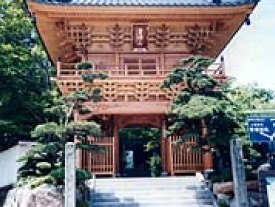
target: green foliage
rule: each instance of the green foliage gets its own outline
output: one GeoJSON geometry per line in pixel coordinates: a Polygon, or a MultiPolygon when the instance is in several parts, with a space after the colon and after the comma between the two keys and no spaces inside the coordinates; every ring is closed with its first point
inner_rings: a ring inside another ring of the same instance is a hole
{"type": "MultiPolygon", "coordinates": [[[[23,164],[18,173],[20,184],[28,183],[32,186],[37,186],[44,182],[50,182],[54,181],[50,174],[52,171],[64,166],[64,147],[66,142],[71,141],[76,137],[82,139],[92,136],[98,136],[100,133],[100,127],[93,122],[80,122],[72,123],[74,112],[78,110],[85,110],[84,102],[89,101],[100,100],[101,96],[99,89],[93,89],[89,91],[77,91],[67,97],[60,97],[60,94],[55,90],[49,91],[49,64],[47,56],[40,43],[39,38],[23,5],[23,0],[15,0],[11,1],[0,1],[0,99],[0,140],[1,142],[0,151],[5,149],[16,143],[18,139],[30,139],[37,140],[38,144],[35,146],[21,158],[19,159],[23,164]]],[[[88,70],[83,74],[91,85],[95,79],[105,79],[107,75],[100,73],[96,73],[88,70]]],[[[87,63],[81,63],[77,66],[83,69],[91,69],[91,64],[87,63]]],[[[83,143],[80,147],[87,147],[88,143],[83,143]]]]}
{"type": "Polygon", "coordinates": [[[19,169],[18,174],[19,178],[24,178],[32,176],[33,177],[41,177],[46,176],[54,169],[59,168],[62,164],[62,152],[61,154],[62,145],[59,143],[48,143],[46,144],[38,144],[34,146],[23,156],[17,161],[21,162],[23,164],[21,168],[19,169]]]}
{"type": "Polygon", "coordinates": [[[220,174],[212,174],[210,177],[210,181],[211,179],[212,183],[219,182],[225,182],[232,181],[232,177],[231,168],[225,168],[225,170],[224,168],[220,174]]]}
{"type": "Polygon", "coordinates": [[[244,138],[242,139],[247,140],[247,131],[245,121],[246,123],[246,113],[244,113],[251,110],[260,109],[275,109],[275,105],[272,101],[274,98],[274,93],[273,91],[260,88],[256,85],[249,85],[245,86],[227,87],[224,89],[228,98],[237,105],[236,110],[238,111],[238,115],[237,119],[240,124],[240,128],[238,130],[238,136],[244,138]]]}
{"type": "Polygon", "coordinates": [[[120,133],[120,137],[122,140],[126,138],[129,139],[148,139],[150,142],[153,139],[158,139],[159,141],[160,133],[159,129],[155,128],[149,128],[151,127],[145,128],[145,127],[143,128],[126,128],[121,130],[120,133]]]}
{"type": "Polygon", "coordinates": [[[161,175],[161,158],[158,154],[154,154],[154,155],[150,157],[148,161],[150,169],[151,176],[153,177],[157,177],[161,175]]]}
{"type": "Polygon", "coordinates": [[[94,136],[98,137],[101,136],[101,131],[100,127],[97,123],[93,122],[83,121],[77,121],[73,122],[70,122],[66,127],[66,135],[71,136],[76,136],[74,137],[82,141],[86,141],[87,137],[90,136],[94,136]]]}
{"type": "Polygon", "coordinates": [[[191,137],[196,136],[197,146],[193,146],[191,150],[200,150],[204,153],[205,149],[214,151],[214,163],[217,168],[216,170],[229,169],[229,173],[226,174],[224,179],[231,179],[230,164],[229,140],[236,137],[243,138],[244,154],[246,161],[247,170],[252,176],[259,163],[259,159],[261,159],[261,155],[255,148],[251,147],[247,139],[245,111],[253,109],[266,108],[275,108],[270,102],[274,96],[273,92],[250,85],[244,86],[232,87],[230,84],[226,85],[220,85],[211,77],[204,72],[214,60],[203,57],[191,57],[181,61],[180,67],[177,68],[169,74],[162,87],[164,88],[172,88],[178,85],[186,85],[175,99],[169,111],[169,120],[170,124],[169,129],[169,134],[178,134],[182,138],[177,142],[183,142],[191,137]],[[207,129],[206,137],[203,137],[204,128],[207,129]],[[210,145],[210,149],[205,148],[206,145],[210,145]]]}
{"type": "Polygon", "coordinates": [[[177,68],[169,74],[163,85],[163,88],[171,88],[176,85],[183,84],[187,86],[182,89],[180,93],[175,99],[169,111],[170,117],[169,121],[170,121],[169,133],[174,134],[175,133],[181,135],[181,140],[184,141],[193,136],[197,136],[197,145],[203,150],[205,145],[210,145],[212,149],[218,150],[222,153],[224,147],[228,146],[229,140],[233,137],[238,126],[238,122],[236,120],[235,104],[227,98],[226,94],[221,90],[216,90],[219,85],[212,77],[205,74],[205,71],[209,65],[213,63],[213,59],[202,57],[191,57],[181,61],[181,67],[177,68]],[[203,130],[206,126],[207,130],[207,137],[202,139],[203,130]]]}
{"type": "Polygon", "coordinates": [[[64,131],[63,127],[57,126],[59,125],[54,122],[49,122],[45,124],[43,124],[36,126],[35,130],[32,131],[31,136],[35,138],[41,142],[45,143],[52,142],[58,142],[61,138],[64,133],[64,131]]]}
{"type": "Polygon", "coordinates": [[[248,139],[248,135],[246,121],[247,112],[253,110],[271,109],[275,109],[274,101],[274,91],[269,90],[261,88],[256,85],[249,85],[245,86],[237,86],[233,87],[233,86],[225,88],[226,93],[230,100],[234,102],[238,106],[235,111],[238,111],[238,115],[237,119],[240,127],[238,128],[237,133],[238,137],[242,138],[245,162],[246,165],[247,179],[256,179],[257,170],[258,166],[266,161],[264,157],[266,157],[260,152],[266,153],[261,150],[261,146],[255,144],[251,148],[251,144],[248,139]]]}
{"type": "Polygon", "coordinates": [[[88,62],[81,62],[77,64],[76,67],[77,69],[81,70],[85,70],[92,69],[92,64],[88,62]]]}
{"type": "MultiPolygon", "coordinates": [[[[254,84],[254,85],[239,86],[226,88],[228,97],[237,104],[239,105],[242,110],[250,110],[255,109],[268,108],[267,106],[274,98],[274,91],[268,90],[263,88],[259,88],[258,85],[254,84]]],[[[274,109],[274,105],[269,105],[274,109]]]]}
{"type": "Polygon", "coordinates": [[[48,62],[46,54],[42,49],[35,31],[28,16],[23,8],[23,4],[21,0],[5,1],[1,0],[0,4],[0,84],[0,138],[1,142],[0,151],[5,149],[17,143],[18,139],[29,139],[32,128],[37,124],[45,121],[44,107],[51,101],[51,97],[47,90],[49,84],[48,75],[48,62]]]}
{"type": "Polygon", "coordinates": [[[86,201],[77,201],[76,203],[76,207],[89,207],[90,206],[90,202],[86,201]]]}
{"type": "Polygon", "coordinates": [[[94,80],[98,79],[100,80],[104,80],[108,77],[107,76],[105,73],[101,72],[94,73],[92,72],[85,72],[84,74],[83,72],[82,78],[84,81],[89,83],[93,84],[94,80]]]}
{"type": "MultiPolygon", "coordinates": [[[[84,110],[89,114],[89,109],[85,107],[85,102],[89,102],[97,100],[101,92],[95,89],[91,91],[76,91],[64,97],[60,97],[54,90],[51,94],[53,98],[52,104],[48,104],[44,111],[47,116],[47,123],[37,125],[31,133],[32,137],[38,140],[39,144],[29,151],[20,160],[23,164],[19,171],[19,184],[31,180],[31,183],[36,182],[41,185],[41,178],[48,176],[53,180],[53,184],[59,185],[63,184],[64,174],[65,152],[65,143],[78,139],[77,147],[87,150],[99,151],[100,152],[104,150],[100,147],[88,143],[88,137],[97,137],[102,135],[101,130],[99,125],[92,121],[74,121],[73,118],[74,113],[76,113],[80,110],[84,110]]],[[[86,171],[78,170],[77,173],[77,181],[79,188],[85,190],[84,181],[90,178],[90,176],[86,171]]],[[[100,75],[95,75],[94,79],[104,77],[100,75]]]]}
{"type": "Polygon", "coordinates": [[[47,175],[48,176],[40,176],[39,178],[35,178],[31,176],[20,179],[17,183],[18,188],[19,187],[26,186],[26,185],[32,189],[33,189],[41,185],[46,183],[49,184],[53,184],[55,182],[53,178],[51,176],[47,175]]]}
{"type": "Polygon", "coordinates": [[[40,162],[36,164],[36,166],[38,169],[45,170],[51,169],[51,163],[47,162],[40,162]]]}
{"type": "MultiPolygon", "coordinates": [[[[53,122],[50,122],[42,125],[38,125],[31,134],[39,140],[38,144],[32,147],[33,148],[18,160],[23,163],[22,167],[18,170],[19,182],[25,181],[27,177],[31,178],[31,183],[36,182],[35,178],[40,181],[36,181],[41,184],[41,178],[46,176],[50,176],[54,182],[52,184],[63,184],[63,181],[59,180],[64,178],[63,173],[62,167],[64,167],[65,160],[64,155],[65,143],[74,138],[78,138],[81,142],[76,146],[83,148],[91,150],[95,150],[97,146],[91,145],[86,143],[88,136],[99,136],[101,132],[99,125],[93,122],[82,121],[84,122],[69,122],[64,128],[64,125],[59,125],[53,122]]],[[[78,180],[80,184],[89,177],[84,171],[78,170],[78,180]]]]}
{"type": "Polygon", "coordinates": [[[51,171],[50,176],[52,176],[54,179],[56,184],[58,185],[62,185],[64,184],[65,174],[65,168],[63,167],[59,167],[61,168],[57,168],[51,171]]]}
{"type": "Polygon", "coordinates": [[[76,181],[77,185],[83,184],[86,180],[88,180],[92,178],[90,174],[90,173],[83,169],[77,169],[76,172],[76,181]]]}
{"type": "Polygon", "coordinates": [[[28,183],[28,185],[29,185],[31,189],[33,189],[41,185],[46,183],[49,184],[54,184],[55,181],[54,180],[51,176],[47,175],[47,176],[40,177],[37,179],[33,179],[32,182],[28,183]]]}
{"type": "Polygon", "coordinates": [[[218,200],[217,202],[217,206],[220,207],[228,207],[228,203],[227,205],[226,201],[222,200],[218,200]]]}
{"type": "MultiPolygon", "coordinates": [[[[187,84],[189,90],[194,93],[195,92],[199,93],[201,91],[205,91],[205,89],[208,89],[210,93],[212,88],[213,89],[217,84],[217,82],[212,78],[205,74],[204,70],[205,71],[207,67],[213,63],[213,59],[205,57],[199,57],[191,56],[191,57],[181,60],[179,66],[175,68],[173,72],[169,73],[167,78],[164,82],[162,87],[165,88],[169,88],[175,85],[184,83],[187,84]]],[[[185,91],[188,92],[188,90],[185,91]]]]}
{"type": "MultiPolygon", "coordinates": [[[[61,185],[65,184],[64,183],[65,175],[65,168],[61,167],[63,168],[58,168],[54,170],[52,170],[50,174],[54,179],[56,184],[61,185]]],[[[91,177],[90,173],[83,169],[78,169],[80,168],[76,169],[76,182],[77,186],[79,186],[85,183],[85,181],[91,179],[91,177]]]]}

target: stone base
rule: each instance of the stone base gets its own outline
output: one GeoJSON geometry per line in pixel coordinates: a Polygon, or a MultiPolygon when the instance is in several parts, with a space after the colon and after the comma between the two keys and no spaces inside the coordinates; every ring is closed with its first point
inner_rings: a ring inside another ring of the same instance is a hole
{"type": "Polygon", "coordinates": [[[266,165],[263,165],[259,168],[258,173],[259,190],[260,196],[260,203],[261,207],[269,207],[268,197],[267,192],[267,185],[266,178],[269,177],[275,177],[275,170],[271,170],[270,166],[267,165],[269,164],[264,164],[266,165]]]}
{"type": "Polygon", "coordinates": [[[167,177],[168,176],[168,172],[164,171],[162,172],[161,173],[161,177],[167,177]]]}

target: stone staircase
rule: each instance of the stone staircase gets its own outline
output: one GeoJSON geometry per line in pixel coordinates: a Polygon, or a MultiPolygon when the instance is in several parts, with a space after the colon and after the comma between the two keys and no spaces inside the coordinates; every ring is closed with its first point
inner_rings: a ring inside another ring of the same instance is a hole
{"type": "Polygon", "coordinates": [[[91,207],[177,207],[181,206],[192,207],[212,207],[213,205],[211,194],[202,182],[198,180],[195,176],[185,176],[183,177],[148,178],[127,178],[105,179],[96,179],[95,186],[91,192],[91,207]]]}

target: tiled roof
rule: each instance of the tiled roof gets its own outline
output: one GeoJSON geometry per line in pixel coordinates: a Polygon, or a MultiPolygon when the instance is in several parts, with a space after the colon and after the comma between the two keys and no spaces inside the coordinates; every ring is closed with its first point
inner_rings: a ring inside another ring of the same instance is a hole
{"type": "Polygon", "coordinates": [[[192,7],[199,6],[235,6],[248,4],[252,3],[256,3],[260,0],[206,0],[31,0],[37,2],[44,4],[65,5],[77,5],[98,6],[188,6],[192,7]],[[214,2],[221,2],[219,3],[212,3],[214,2]]]}

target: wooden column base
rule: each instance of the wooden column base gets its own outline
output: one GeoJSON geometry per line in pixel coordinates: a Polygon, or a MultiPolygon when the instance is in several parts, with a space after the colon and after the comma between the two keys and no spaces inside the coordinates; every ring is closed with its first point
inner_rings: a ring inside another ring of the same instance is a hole
{"type": "Polygon", "coordinates": [[[212,169],[213,167],[213,157],[211,152],[207,152],[203,154],[203,167],[204,171],[206,169],[212,169]]]}

